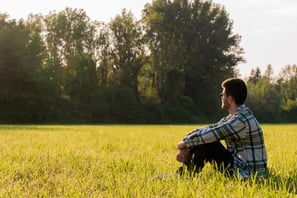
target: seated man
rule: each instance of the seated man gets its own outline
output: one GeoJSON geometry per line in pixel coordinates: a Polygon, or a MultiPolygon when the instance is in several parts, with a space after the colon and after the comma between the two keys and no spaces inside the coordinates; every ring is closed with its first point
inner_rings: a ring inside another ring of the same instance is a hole
{"type": "Polygon", "coordinates": [[[183,166],[179,168],[179,173],[183,174],[185,166],[190,171],[195,171],[196,174],[203,168],[206,162],[215,162],[219,169],[220,170],[225,170],[229,174],[235,174],[240,177],[247,178],[251,176],[255,176],[258,178],[265,176],[267,173],[267,159],[262,130],[258,122],[252,113],[244,104],[247,94],[247,88],[243,80],[236,78],[231,78],[224,81],[221,86],[223,90],[221,96],[222,108],[227,110],[230,114],[226,117],[222,118],[219,122],[204,128],[200,128],[193,131],[186,135],[181,142],[178,143],[178,147],[179,151],[177,155],[177,161],[182,162],[183,166]],[[220,142],[220,140],[225,140],[227,150],[220,142]]]}

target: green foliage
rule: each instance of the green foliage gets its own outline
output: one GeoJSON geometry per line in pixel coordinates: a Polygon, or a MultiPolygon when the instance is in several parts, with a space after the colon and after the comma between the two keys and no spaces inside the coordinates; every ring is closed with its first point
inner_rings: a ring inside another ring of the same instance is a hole
{"type": "Polygon", "coordinates": [[[138,99],[133,90],[129,87],[116,87],[112,90],[111,97],[112,113],[111,115],[114,122],[123,123],[137,123],[142,120],[141,107],[138,101],[138,99]]]}
{"type": "Polygon", "coordinates": [[[288,99],[284,106],[282,108],[284,109],[282,110],[289,111],[295,110],[296,112],[297,106],[297,99],[294,100],[288,99]]]}
{"type": "MultiPolygon", "coordinates": [[[[62,116],[61,112],[56,110],[51,104],[55,104],[56,106],[60,106],[60,100],[55,97],[58,95],[51,95],[53,92],[49,86],[50,82],[44,74],[43,71],[43,63],[46,57],[46,53],[43,41],[37,30],[38,23],[29,22],[25,23],[22,21],[17,22],[13,20],[9,21],[4,18],[1,22],[2,26],[0,32],[0,85],[0,96],[1,122],[39,122],[47,120],[56,121],[59,116],[62,116]],[[58,115],[54,115],[57,113],[61,113],[58,115]]],[[[30,20],[34,20],[32,16],[30,20]]]]}
{"type": "Polygon", "coordinates": [[[280,75],[278,79],[273,79],[272,76],[273,71],[270,64],[268,65],[266,70],[264,76],[261,76],[261,72],[259,68],[252,71],[247,83],[248,89],[248,93],[247,104],[261,121],[270,122],[296,122],[296,107],[295,100],[297,96],[295,93],[297,93],[296,86],[297,88],[296,74],[297,74],[295,65],[291,66],[289,65],[284,68],[280,75]]]}
{"type": "Polygon", "coordinates": [[[271,84],[267,78],[264,78],[259,80],[254,85],[254,81],[248,83],[248,91],[247,106],[251,108],[251,110],[255,113],[257,118],[263,121],[270,122],[274,122],[278,120],[279,120],[280,112],[280,105],[282,101],[282,96],[278,91],[278,86],[275,84],[271,84]]]}
{"type": "MultiPolygon", "coordinates": [[[[84,10],[68,8],[57,13],[54,11],[45,16],[39,15],[29,15],[27,20],[9,20],[7,14],[0,14],[0,123],[7,123],[106,123],[184,123],[216,121],[226,113],[221,110],[218,94],[221,90],[220,84],[224,79],[238,75],[235,66],[244,60],[242,56],[243,51],[239,45],[240,36],[232,32],[232,21],[223,7],[210,1],[193,0],[177,0],[169,1],[157,0],[146,5],[143,10],[143,18],[138,22],[130,11],[124,10],[107,24],[90,20],[84,10]]],[[[277,79],[273,79],[272,65],[268,65],[263,75],[258,67],[247,79],[249,96],[247,104],[261,121],[274,122],[274,121],[291,122],[296,121],[297,75],[296,65],[287,65],[277,79]]]]}
{"type": "Polygon", "coordinates": [[[282,111],[283,110],[286,117],[286,121],[287,120],[290,122],[296,122],[297,108],[297,99],[293,100],[289,99],[281,106],[282,111]]]}
{"type": "Polygon", "coordinates": [[[64,88],[66,95],[73,97],[73,100],[77,100],[83,103],[86,103],[95,96],[96,93],[98,88],[98,82],[96,74],[96,65],[95,63],[90,56],[84,54],[79,57],[76,56],[69,60],[69,65],[66,69],[64,88]]]}
{"type": "Polygon", "coordinates": [[[36,83],[34,79],[36,71],[42,67],[42,63],[44,54],[43,44],[40,37],[38,33],[32,32],[21,20],[18,24],[16,21],[7,21],[5,20],[1,22],[2,26],[0,30],[0,64],[1,86],[2,94],[10,95],[17,94],[21,92],[28,92],[32,93],[36,87],[36,83]]]}
{"type": "Polygon", "coordinates": [[[166,82],[164,86],[164,101],[171,103],[177,103],[177,101],[178,97],[182,96],[183,92],[184,84],[183,76],[184,77],[182,72],[175,69],[172,69],[167,72],[166,78],[166,82]]]}
{"type": "Polygon", "coordinates": [[[284,67],[280,75],[279,81],[282,82],[281,85],[281,92],[284,97],[285,102],[286,101],[290,99],[291,100],[295,100],[297,97],[297,65],[292,65],[294,66],[288,65],[285,67],[284,67]]]}
{"type": "Polygon", "coordinates": [[[173,84],[168,77],[172,71],[181,71],[183,74],[183,78],[176,78],[175,81],[177,85],[183,85],[180,96],[185,95],[193,98],[195,110],[206,114],[214,110],[213,104],[219,102],[219,99],[211,100],[212,96],[219,92],[218,84],[226,78],[234,75],[233,71],[236,64],[242,60],[241,54],[242,50],[239,46],[240,36],[232,34],[232,23],[228,18],[226,11],[221,7],[210,2],[206,1],[183,1],[179,0],[171,1],[165,1],[159,0],[147,5],[143,11],[143,19],[146,25],[148,41],[153,60],[152,62],[153,66],[155,81],[154,85],[162,102],[168,100],[168,84],[173,88],[173,84]]]}
{"type": "Polygon", "coordinates": [[[174,178],[175,171],[180,165],[175,159],[177,151],[176,145],[186,133],[200,126],[140,125],[111,125],[76,126],[72,125],[45,125],[41,126],[35,125],[0,125],[0,132],[0,170],[0,178],[1,184],[0,197],[137,197],[272,197],[292,197],[296,196],[297,175],[296,170],[297,166],[296,155],[297,151],[296,144],[297,136],[296,125],[262,125],[268,156],[269,176],[261,181],[253,179],[245,181],[238,178],[229,178],[217,172],[207,163],[201,174],[196,177],[174,178]],[[169,178],[161,180],[153,178],[162,173],[173,174],[169,178]]]}
{"type": "Polygon", "coordinates": [[[112,33],[113,43],[114,46],[112,56],[114,65],[113,68],[114,75],[115,75],[119,82],[118,82],[120,86],[125,86],[129,87],[133,90],[136,97],[139,98],[138,87],[138,80],[137,78],[141,68],[144,64],[143,60],[145,56],[144,51],[144,43],[141,26],[139,24],[133,17],[132,13],[128,12],[124,9],[121,16],[118,15],[110,24],[110,28],[112,33]]]}

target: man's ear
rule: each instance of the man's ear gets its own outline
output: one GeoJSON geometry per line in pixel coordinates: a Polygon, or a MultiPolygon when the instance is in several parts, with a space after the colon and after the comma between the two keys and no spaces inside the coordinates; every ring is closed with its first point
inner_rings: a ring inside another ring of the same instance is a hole
{"type": "Polygon", "coordinates": [[[229,101],[231,102],[235,102],[235,98],[233,96],[229,95],[228,98],[229,101]]]}

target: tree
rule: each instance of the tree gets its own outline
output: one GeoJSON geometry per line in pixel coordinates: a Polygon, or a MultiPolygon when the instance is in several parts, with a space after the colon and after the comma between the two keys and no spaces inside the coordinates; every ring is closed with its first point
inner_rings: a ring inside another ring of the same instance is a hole
{"type": "Polygon", "coordinates": [[[282,96],[278,90],[278,86],[277,84],[273,84],[268,78],[264,77],[256,81],[256,83],[250,80],[247,84],[248,91],[248,95],[246,103],[248,106],[261,121],[272,122],[274,122],[280,120],[281,106],[282,100],[282,96]]]}
{"type": "Polygon", "coordinates": [[[66,95],[70,94],[70,97],[77,97],[81,98],[81,94],[79,97],[77,94],[71,95],[72,93],[77,92],[83,93],[87,87],[83,86],[88,84],[90,80],[94,80],[91,84],[97,84],[98,80],[93,77],[89,78],[85,76],[84,72],[89,73],[96,70],[95,47],[96,42],[95,37],[96,29],[95,25],[91,23],[90,19],[82,9],[75,9],[68,8],[58,13],[51,13],[44,19],[46,26],[46,38],[49,55],[47,65],[53,74],[53,78],[57,78],[66,95]],[[82,77],[76,84],[68,83],[73,81],[79,77],[82,77]],[[82,90],[73,90],[80,88],[82,90]],[[77,85],[77,83],[81,83],[81,85],[77,85]]]}
{"type": "Polygon", "coordinates": [[[264,77],[270,80],[271,82],[273,79],[273,69],[271,65],[269,63],[269,66],[268,64],[264,73],[264,77]]]}
{"type": "Polygon", "coordinates": [[[0,39],[0,82],[1,86],[0,91],[1,99],[1,103],[5,109],[3,112],[5,119],[16,122],[23,122],[25,121],[30,122],[38,120],[41,116],[43,107],[42,102],[42,98],[45,88],[42,83],[41,79],[39,75],[43,67],[43,63],[46,57],[45,47],[38,28],[38,22],[29,21],[25,22],[22,20],[18,21],[12,20],[8,21],[5,17],[0,17],[1,22],[0,39]]]}
{"type": "Polygon", "coordinates": [[[179,71],[183,71],[184,61],[184,50],[182,44],[182,29],[185,28],[183,24],[182,14],[186,14],[188,12],[181,9],[181,4],[188,6],[183,3],[175,1],[174,2],[168,1],[162,1],[158,0],[153,2],[152,4],[147,4],[143,12],[143,20],[145,24],[146,28],[146,36],[149,43],[149,47],[151,54],[153,67],[153,80],[152,85],[156,90],[160,98],[162,103],[166,100],[165,98],[166,93],[165,86],[168,88],[169,84],[166,85],[166,79],[171,70],[179,71]]]}
{"type": "Polygon", "coordinates": [[[28,26],[22,21],[17,22],[13,20],[14,21],[0,22],[4,23],[1,28],[0,35],[0,55],[1,57],[0,68],[2,84],[6,87],[6,92],[10,94],[14,93],[18,93],[26,91],[31,91],[34,87],[34,75],[36,71],[42,67],[42,62],[44,58],[43,44],[41,39],[38,33],[32,32],[28,26]]]}
{"type": "Polygon", "coordinates": [[[193,99],[195,106],[195,110],[208,114],[212,113],[216,109],[215,104],[219,103],[219,98],[215,99],[220,88],[219,84],[226,78],[234,75],[234,68],[236,64],[243,60],[241,54],[243,52],[239,45],[240,39],[239,35],[232,33],[232,21],[229,19],[225,9],[208,1],[194,0],[196,1],[178,0],[168,1],[156,0],[151,4],[147,4],[143,12],[143,20],[146,25],[149,46],[153,60],[155,75],[154,85],[158,92],[162,102],[165,102],[165,87],[167,79],[167,73],[173,70],[181,71],[184,77],[179,79],[184,81],[183,95],[187,96],[193,99]]]}
{"type": "Polygon", "coordinates": [[[97,82],[98,82],[96,74],[96,64],[94,60],[89,56],[85,54],[80,55],[82,56],[76,56],[69,60],[69,65],[72,65],[66,68],[66,70],[67,75],[65,77],[65,91],[67,95],[72,96],[73,100],[77,100],[82,103],[87,103],[89,102],[91,98],[93,98],[98,90],[98,86],[97,82]],[[70,71],[67,70],[69,69],[70,71]]]}
{"type": "Polygon", "coordinates": [[[280,91],[283,97],[282,109],[287,116],[288,120],[291,121],[296,121],[295,116],[296,118],[297,110],[297,99],[296,101],[297,95],[297,65],[286,65],[282,70],[280,74],[279,81],[281,84],[280,91]]]}
{"type": "Polygon", "coordinates": [[[111,73],[113,65],[112,60],[112,50],[111,41],[110,34],[111,36],[111,31],[108,24],[101,23],[97,23],[97,28],[96,47],[96,56],[98,61],[97,74],[99,82],[99,86],[105,89],[107,88],[108,83],[108,79],[111,73]]]}
{"type": "Polygon", "coordinates": [[[90,54],[94,53],[94,40],[95,28],[86,14],[84,10],[80,9],[75,9],[67,8],[57,14],[55,12],[50,14],[45,18],[46,28],[46,36],[49,46],[49,50],[54,54],[54,50],[58,50],[61,60],[62,61],[67,64],[68,59],[74,56],[78,55],[82,55],[83,53],[90,54]]]}
{"type": "Polygon", "coordinates": [[[122,87],[126,87],[130,88],[135,96],[139,101],[138,84],[138,75],[141,69],[145,63],[145,51],[144,44],[143,33],[142,29],[140,25],[134,18],[131,12],[127,12],[124,8],[121,15],[117,15],[114,20],[110,22],[110,27],[112,34],[112,43],[113,47],[112,49],[113,69],[113,73],[114,77],[118,80],[118,86],[122,87]]]}
{"type": "Polygon", "coordinates": [[[259,67],[257,67],[256,70],[252,69],[250,75],[248,79],[248,81],[253,83],[255,84],[262,78],[261,73],[261,71],[259,67]]]}

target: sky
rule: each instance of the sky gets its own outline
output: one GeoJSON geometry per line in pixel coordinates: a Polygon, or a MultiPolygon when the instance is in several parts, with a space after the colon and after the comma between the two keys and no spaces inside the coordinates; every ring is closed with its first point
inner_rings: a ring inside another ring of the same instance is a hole
{"type": "MultiPolygon", "coordinates": [[[[297,64],[297,0],[213,0],[214,3],[218,3],[224,6],[226,10],[229,14],[229,18],[233,21],[233,33],[241,35],[241,46],[244,50],[244,56],[246,63],[239,64],[238,68],[242,77],[246,77],[250,74],[251,70],[259,67],[263,74],[268,64],[271,64],[276,77],[285,65],[289,65],[297,64]]],[[[53,0],[49,1],[43,0],[0,0],[0,13],[7,13],[11,19],[26,19],[29,13],[47,15],[51,11],[59,12],[67,7],[83,9],[92,20],[102,21],[107,23],[111,21],[117,14],[121,14],[123,8],[130,10],[137,19],[141,19],[141,12],[147,2],[151,4],[152,0],[53,0]]]]}

